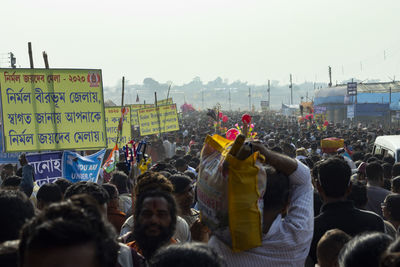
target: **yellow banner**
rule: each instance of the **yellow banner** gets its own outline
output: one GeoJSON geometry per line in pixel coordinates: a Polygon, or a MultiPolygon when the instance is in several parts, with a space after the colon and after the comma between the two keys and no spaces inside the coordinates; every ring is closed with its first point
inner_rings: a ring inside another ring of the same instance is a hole
{"type": "Polygon", "coordinates": [[[157,101],[157,105],[160,106],[162,105],[173,104],[172,98],[169,98],[165,99],[157,101]]]}
{"type": "Polygon", "coordinates": [[[142,109],[138,111],[139,124],[140,128],[140,135],[143,136],[167,132],[175,131],[179,131],[179,125],[176,108],[176,103],[171,105],[166,105],[155,108],[156,107],[150,108],[142,109]],[[158,115],[156,114],[158,110],[158,115]]]}
{"type": "MultiPolygon", "coordinates": [[[[118,134],[118,127],[121,116],[121,107],[105,107],[105,116],[107,136],[107,140],[108,148],[111,149],[115,146],[118,134]]],[[[123,118],[122,133],[119,138],[118,147],[120,148],[125,145],[131,140],[131,130],[130,111],[130,107],[125,107],[126,113],[123,118]]]]}
{"type": "Polygon", "coordinates": [[[136,112],[140,109],[142,109],[152,107],[155,105],[151,104],[133,104],[129,106],[131,111],[130,113],[131,123],[132,126],[139,126],[138,113],[136,112]]]}
{"type": "Polygon", "coordinates": [[[0,81],[4,142],[6,152],[18,152],[52,150],[63,150],[76,149],[81,150],[106,147],[106,137],[104,115],[104,106],[101,70],[46,69],[0,69],[0,81]]]}

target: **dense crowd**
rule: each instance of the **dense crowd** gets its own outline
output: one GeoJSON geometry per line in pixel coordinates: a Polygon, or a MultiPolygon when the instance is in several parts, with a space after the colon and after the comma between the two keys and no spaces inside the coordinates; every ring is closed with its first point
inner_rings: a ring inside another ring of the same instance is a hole
{"type": "Polygon", "coordinates": [[[122,155],[109,179],[99,179],[100,183],[86,182],[73,183],[62,178],[50,184],[45,184],[35,193],[33,171],[24,154],[21,155],[18,167],[11,164],[2,165],[0,194],[0,266],[180,266],[400,266],[400,242],[399,236],[400,216],[400,164],[390,155],[372,154],[372,147],[377,136],[398,134],[397,130],[382,129],[379,125],[353,124],[331,124],[322,126],[313,120],[299,122],[297,118],[271,114],[252,114],[253,134],[250,141],[252,152],[257,151],[266,158],[264,164],[267,175],[267,184],[263,198],[262,233],[262,245],[248,250],[235,253],[203,223],[196,196],[196,182],[199,178],[199,167],[202,163],[202,150],[206,135],[222,134],[230,128],[240,127],[242,113],[227,112],[230,121],[220,122],[214,111],[185,114],[180,121],[180,131],[147,138],[146,155],[153,160],[146,172],[138,173],[132,170],[122,155]],[[329,137],[344,138],[344,146],[333,153],[324,153],[320,141],[329,137]]]}

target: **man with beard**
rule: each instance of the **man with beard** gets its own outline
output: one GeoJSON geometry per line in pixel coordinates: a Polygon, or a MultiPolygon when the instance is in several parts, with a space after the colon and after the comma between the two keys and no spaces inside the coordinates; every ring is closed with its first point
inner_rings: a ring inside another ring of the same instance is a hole
{"type": "Polygon", "coordinates": [[[158,249],[166,245],[177,242],[172,237],[174,233],[176,224],[177,209],[175,201],[172,195],[169,193],[161,191],[148,191],[138,195],[137,201],[135,206],[134,219],[135,223],[133,233],[135,241],[128,243],[127,245],[134,249],[148,261],[158,249]]]}

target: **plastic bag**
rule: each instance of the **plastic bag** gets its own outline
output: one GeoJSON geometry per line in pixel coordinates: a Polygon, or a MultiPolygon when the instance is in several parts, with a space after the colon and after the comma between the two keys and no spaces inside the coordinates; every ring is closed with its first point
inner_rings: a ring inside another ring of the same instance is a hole
{"type": "Polygon", "coordinates": [[[218,135],[211,136],[207,136],[201,155],[199,178],[197,184],[197,195],[199,207],[201,214],[201,220],[211,229],[212,233],[236,252],[250,249],[261,245],[262,237],[263,197],[266,187],[266,173],[261,163],[264,158],[257,152],[253,153],[244,160],[240,160],[235,156],[240,148],[243,144],[244,140],[233,142],[218,135]]]}

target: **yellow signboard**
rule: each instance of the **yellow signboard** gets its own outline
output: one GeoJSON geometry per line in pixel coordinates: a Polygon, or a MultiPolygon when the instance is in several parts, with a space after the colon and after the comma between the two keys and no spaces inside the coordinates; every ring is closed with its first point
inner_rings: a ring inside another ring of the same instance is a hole
{"type": "Polygon", "coordinates": [[[4,144],[6,152],[21,152],[32,151],[77,149],[81,150],[106,147],[106,137],[104,115],[104,106],[101,70],[46,69],[0,69],[0,82],[4,144]]]}
{"type": "Polygon", "coordinates": [[[155,106],[152,104],[134,104],[130,105],[130,107],[131,113],[130,111],[131,124],[133,126],[139,126],[139,123],[137,111],[141,109],[152,107],[155,106]]]}
{"type": "MultiPolygon", "coordinates": [[[[108,148],[111,149],[115,146],[117,140],[118,132],[118,127],[121,116],[121,107],[105,107],[105,116],[107,136],[107,140],[108,148]]],[[[130,111],[130,107],[125,107],[126,111],[123,120],[122,129],[122,133],[119,138],[118,146],[121,147],[125,145],[131,140],[131,130],[130,111]]]]}
{"type": "Polygon", "coordinates": [[[165,105],[169,104],[173,104],[172,98],[169,98],[165,99],[157,101],[157,106],[165,105]]]}
{"type": "Polygon", "coordinates": [[[143,136],[161,133],[175,131],[179,130],[179,125],[176,108],[176,103],[171,105],[166,105],[155,108],[156,107],[150,108],[142,109],[138,111],[139,124],[140,128],[140,135],[143,136]]]}

